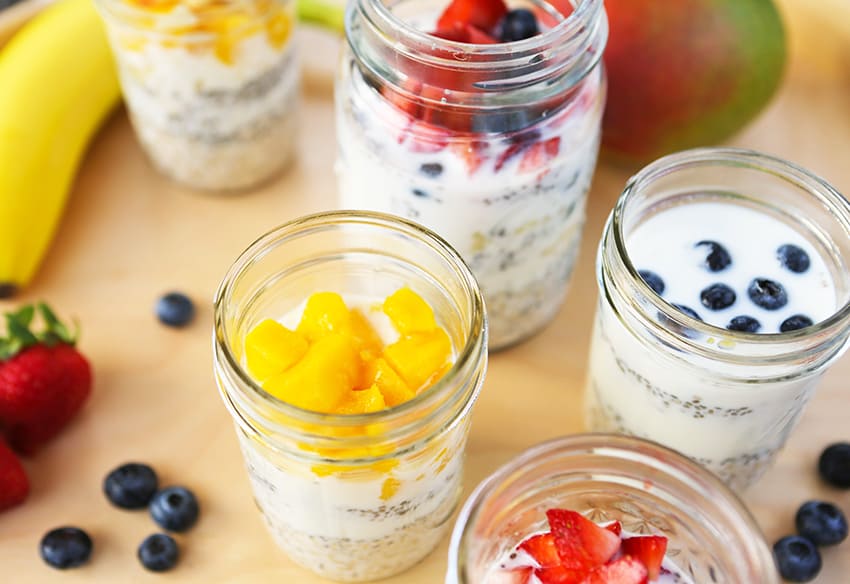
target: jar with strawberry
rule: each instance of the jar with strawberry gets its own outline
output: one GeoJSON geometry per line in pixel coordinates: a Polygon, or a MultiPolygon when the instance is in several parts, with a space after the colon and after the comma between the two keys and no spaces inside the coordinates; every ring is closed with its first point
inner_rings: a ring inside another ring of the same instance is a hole
{"type": "Polygon", "coordinates": [[[597,157],[605,89],[600,59],[608,33],[602,0],[508,3],[498,0],[437,2],[429,0],[358,0],[349,4],[346,16],[347,45],[336,90],[339,182],[342,206],[395,213],[428,226],[450,242],[470,266],[484,290],[491,326],[490,348],[503,348],[531,336],[549,322],[560,307],[576,259],[584,218],[585,201],[597,157]]]}

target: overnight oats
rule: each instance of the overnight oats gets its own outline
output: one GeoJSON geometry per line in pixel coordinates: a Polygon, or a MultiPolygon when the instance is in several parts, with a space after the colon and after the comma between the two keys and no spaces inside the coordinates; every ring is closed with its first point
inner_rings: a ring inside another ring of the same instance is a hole
{"type": "Polygon", "coordinates": [[[745,488],[762,476],[786,441],[826,370],[844,352],[850,327],[850,266],[850,204],[827,183],[786,162],[753,152],[730,149],[704,149],[675,154],[651,164],[629,182],[605,228],[598,257],[599,306],[593,336],[586,393],[587,422],[592,430],[622,432],[658,441],[676,449],[708,467],[735,488],[745,488]]]}
{"type": "Polygon", "coordinates": [[[475,491],[462,509],[452,535],[446,584],[702,584],[779,583],[771,552],[751,515],[728,488],[692,461],[660,445],[634,438],[602,434],[570,436],[532,447],[491,475],[475,491]]]}
{"type": "Polygon", "coordinates": [[[480,282],[487,302],[491,349],[502,348],[532,335],[550,321],[562,302],[576,258],[585,215],[585,202],[597,158],[605,85],[599,60],[607,37],[607,25],[601,0],[584,0],[567,16],[544,2],[508,6],[500,0],[488,0],[467,11],[469,0],[405,0],[391,3],[374,0],[359,0],[349,3],[346,19],[347,46],[336,91],[338,150],[337,169],[342,207],[388,211],[430,227],[450,242],[462,255],[480,282]]]}
{"type": "Polygon", "coordinates": [[[292,560],[320,575],[338,581],[367,581],[386,577],[410,567],[431,552],[445,534],[460,496],[463,457],[472,406],[483,382],[487,358],[483,300],[472,275],[454,251],[421,227],[387,215],[341,212],[310,216],[289,223],[257,240],[235,263],[216,294],[215,368],[219,389],[234,421],[257,504],[274,539],[292,560]]]}
{"type": "Polygon", "coordinates": [[[293,156],[299,77],[293,44],[294,4],[288,0],[98,0],[118,67],[121,84],[131,121],[141,144],[159,171],[191,187],[207,190],[238,190],[252,187],[274,176],[293,156]]]}

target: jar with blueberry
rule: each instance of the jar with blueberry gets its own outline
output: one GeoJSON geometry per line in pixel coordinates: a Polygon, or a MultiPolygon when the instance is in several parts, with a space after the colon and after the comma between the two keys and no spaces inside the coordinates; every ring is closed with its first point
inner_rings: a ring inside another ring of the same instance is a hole
{"type": "Polygon", "coordinates": [[[447,239],[471,267],[484,290],[490,322],[490,347],[497,349],[519,342],[540,330],[560,308],[575,262],[584,220],[585,203],[597,157],[605,89],[600,59],[607,37],[607,22],[601,0],[583,0],[565,14],[545,1],[511,2],[488,0],[467,11],[469,0],[359,0],[349,3],[346,19],[347,44],[336,89],[338,148],[337,170],[342,207],[390,212],[421,223],[447,239]]]}
{"type": "Polygon", "coordinates": [[[756,152],[734,149],[702,149],[673,154],[649,165],[630,180],[609,218],[599,249],[597,274],[600,297],[593,335],[586,392],[586,420],[592,430],[617,431],[654,440],[677,449],[708,467],[735,488],[748,487],[764,473],[788,438],[823,375],[846,348],[850,325],[850,203],[825,181],[788,162],[756,152]]]}

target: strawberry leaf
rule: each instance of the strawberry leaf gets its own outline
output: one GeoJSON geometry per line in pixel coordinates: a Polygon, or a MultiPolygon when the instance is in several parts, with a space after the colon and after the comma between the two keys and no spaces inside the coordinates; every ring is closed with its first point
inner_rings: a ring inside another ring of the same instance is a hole
{"type": "Polygon", "coordinates": [[[58,341],[69,344],[74,344],[76,340],[76,332],[72,333],[65,324],[60,321],[49,307],[44,302],[39,302],[37,306],[40,313],[47,327],[42,336],[43,340],[49,343],[58,341]]]}

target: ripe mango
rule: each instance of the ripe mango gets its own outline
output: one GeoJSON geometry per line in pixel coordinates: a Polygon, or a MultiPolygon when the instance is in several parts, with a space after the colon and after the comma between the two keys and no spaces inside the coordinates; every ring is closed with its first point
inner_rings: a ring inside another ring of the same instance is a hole
{"type": "Polygon", "coordinates": [[[732,136],[763,109],[779,86],[786,59],[786,39],[779,13],[771,0],[605,0],[610,32],[604,58],[609,86],[603,125],[602,152],[609,159],[631,164],[643,163],[673,151],[718,143],[732,136]]]}

